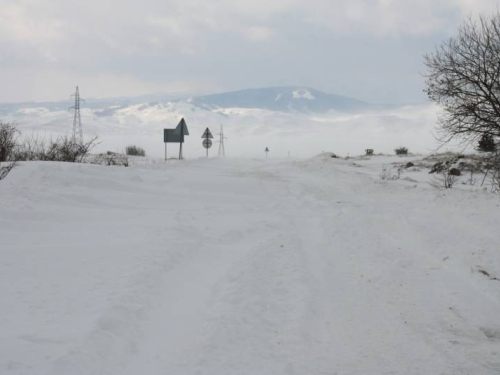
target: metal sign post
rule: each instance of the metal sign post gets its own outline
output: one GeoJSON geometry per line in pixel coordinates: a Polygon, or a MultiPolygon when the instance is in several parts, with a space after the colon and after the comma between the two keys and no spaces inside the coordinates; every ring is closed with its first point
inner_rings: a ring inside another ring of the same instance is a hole
{"type": "Polygon", "coordinates": [[[184,133],[184,126],[181,126],[181,132],[180,130],[181,135],[181,139],[182,141],[180,142],[179,155],[179,159],[180,161],[183,157],[182,152],[183,141],[184,133]]]}
{"type": "Polygon", "coordinates": [[[206,157],[208,157],[208,149],[212,146],[212,142],[211,138],[213,138],[213,136],[210,131],[208,127],[207,127],[201,138],[204,139],[202,143],[203,147],[206,148],[206,157]]]}

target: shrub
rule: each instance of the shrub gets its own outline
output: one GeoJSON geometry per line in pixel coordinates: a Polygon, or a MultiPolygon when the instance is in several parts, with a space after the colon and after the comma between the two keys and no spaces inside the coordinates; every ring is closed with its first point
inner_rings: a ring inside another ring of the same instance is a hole
{"type": "Polygon", "coordinates": [[[97,137],[83,143],[74,142],[71,137],[61,137],[47,141],[43,140],[34,134],[23,139],[22,140],[16,149],[16,160],[36,161],[34,160],[44,161],[81,162],[89,154],[90,150],[97,145],[97,137]]]}
{"type": "Polygon", "coordinates": [[[399,165],[394,176],[391,171],[391,170],[386,167],[386,165],[383,165],[382,170],[379,174],[379,177],[383,180],[398,180],[400,179],[403,172],[403,167],[399,165]]]}
{"type": "Polygon", "coordinates": [[[408,148],[404,147],[400,147],[394,150],[397,156],[398,155],[407,155],[408,153],[408,148]]]}
{"type": "Polygon", "coordinates": [[[14,150],[16,146],[16,140],[19,133],[15,125],[9,123],[5,123],[0,120],[0,162],[10,161],[13,158],[14,150]]]}
{"type": "Polygon", "coordinates": [[[0,180],[3,180],[10,172],[16,165],[18,163],[15,161],[10,161],[12,162],[0,163],[0,180]]]}
{"type": "Polygon", "coordinates": [[[146,154],[145,150],[139,147],[134,145],[131,145],[126,147],[126,155],[135,156],[146,156],[146,154]]]}
{"type": "Polygon", "coordinates": [[[126,155],[120,154],[113,152],[109,151],[104,154],[98,154],[94,156],[92,160],[89,160],[89,163],[110,166],[121,166],[128,167],[129,163],[128,159],[126,155]]]}
{"type": "Polygon", "coordinates": [[[0,180],[4,179],[16,165],[17,161],[14,153],[16,146],[16,142],[18,134],[18,130],[14,124],[6,123],[0,121],[0,180]]]}
{"type": "Polygon", "coordinates": [[[372,149],[366,149],[365,151],[365,155],[369,156],[374,154],[374,150],[372,149]]]}
{"type": "Polygon", "coordinates": [[[86,143],[78,143],[67,137],[61,138],[57,142],[53,144],[55,151],[55,161],[76,162],[82,162],[85,157],[96,144],[96,138],[91,140],[86,143]]]}
{"type": "Polygon", "coordinates": [[[491,191],[496,193],[500,193],[500,152],[497,151],[490,156],[487,160],[486,166],[486,170],[481,186],[483,185],[487,176],[491,174],[491,191]]]}
{"type": "Polygon", "coordinates": [[[452,162],[453,161],[449,160],[443,163],[438,171],[438,175],[434,176],[434,181],[430,183],[433,187],[440,188],[444,187],[446,189],[451,189],[458,180],[457,171],[460,173],[458,169],[452,167],[452,162]]]}
{"type": "Polygon", "coordinates": [[[483,134],[479,140],[478,143],[477,150],[481,152],[494,152],[496,149],[496,145],[495,140],[493,136],[489,134],[483,134]]]}

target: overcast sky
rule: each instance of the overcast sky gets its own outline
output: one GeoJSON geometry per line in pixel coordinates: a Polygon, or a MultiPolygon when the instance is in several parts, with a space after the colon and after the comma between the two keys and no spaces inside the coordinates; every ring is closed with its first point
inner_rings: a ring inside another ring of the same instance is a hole
{"type": "Polygon", "coordinates": [[[0,102],[65,100],[78,84],[84,97],[106,97],[139,95],[147,93],[193,91],[213,92],[280,85],[303,85],[372,102],[386,102],[399,103],[424,101],[422,74],[424,70],[422,55],[433,50],[434,46],[454,33],[462,20],[470,14],[491,13],[497,9],[499,2],[490,0],[135,0],[0,0],[0,102]]]}

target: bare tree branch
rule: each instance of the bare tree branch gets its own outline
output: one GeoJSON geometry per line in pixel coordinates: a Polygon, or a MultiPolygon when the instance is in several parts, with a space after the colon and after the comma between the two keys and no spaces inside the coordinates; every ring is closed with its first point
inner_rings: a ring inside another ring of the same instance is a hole
{"type": "Polygon", "coordinates": [[[486,133],[496,139],[500,137],[500,12],[490,17],[481,16],[476,23],[470,16],[458,30],[458,35],[446,41],[436,49],[434,53],[424,56],[425,64],[429,70],[426,76],[426,87],[425,91],[430,99],[440,105],[442,111],[438,116],[438,138],[441,142],[446,143],[454,139],[459,139],[468,143],[476,141],[486,133]]]}

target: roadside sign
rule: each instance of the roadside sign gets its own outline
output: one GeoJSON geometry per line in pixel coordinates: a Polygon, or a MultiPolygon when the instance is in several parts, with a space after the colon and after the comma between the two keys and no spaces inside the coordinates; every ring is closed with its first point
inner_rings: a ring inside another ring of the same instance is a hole
{"type": "Polygon", "coordinates": [[[205,139],[212,138],[213,138],[213,136],[208,127],[207,127],[201,138],[207,138],[205,139]]]}
{"type": "Polygon", "coordinates": [[[204,139],[202,143],[203,147],[207,149],[211,147],[213,143],[212,144],[212,140],[207,138],[208,139],[204,139]]]}
{"type": "Polygon", "coordinates": [[[208,127],[207,127],[203,134],[201,138],[203,138],[204,139],[202,143],[203,146],[206,150],[206,156],[208,159],[208,150],[212,145],[211,137],[212,139],[213,137],[213,136],[208,127]]]}
{"type": "Polygon", "coordinates": [[[175,129],[164,129],[165,156],[165,162],[167,159],[167,143],[180,143],[179,152],[179,159],[182,159],[182,145],[184,142],[184,136],[189,135],[187,125],[183,117],[175,129]]]}
{"type": "Polygon", "coordinates": [[[189,134],[186,122],[185,122],[184,118],[182,118],[177,126],[174,130],[174,134],[176,134],[189,135],[189,134]]]}

